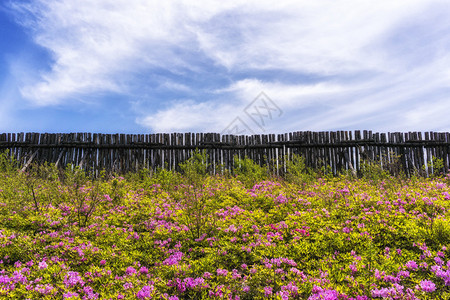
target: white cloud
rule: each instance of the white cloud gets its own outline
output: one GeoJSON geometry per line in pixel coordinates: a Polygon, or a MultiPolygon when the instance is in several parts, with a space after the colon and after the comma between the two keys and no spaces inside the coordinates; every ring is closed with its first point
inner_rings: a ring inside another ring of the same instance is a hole
{"type": "MultiPolygon", "coordinates": [[[[208,101],[199,103],[192,100],[181,100],[175,101],[157,112],[137,119],[139,124],[152,129],[157,132],[182,131],[192,130],[201,131],[214,131],[221,132],[231,122],[237,117],[251,123],[244,110],[247,106],[251,104],[262,91],[278,106],[284,109],[299,109],[315,103],[319,100],[327,102],[331,95],[335,95],[348,92],[342,87],[330,84],[322,83],[310,85],[289,85],[281,83],[270,82],[266,83],[255,79],[248,79],[239,81],[224,89],[218,90],[214,92],[222,99],[212,99],[208,101]]],[[[260,130],[257,128],[252,128],[255,132],[260,130]]]]}
{"type": "Polygon", "coordinates": [[[216,91],[217,95],[228,95],[227,99],[234,99],[233,102],[211,100],[211,101],[198,104],[191,102],[176,102],[171,106],[147,117],[141,124],[157,131],[180,131],[194,129],[198,131],[213,130],[220,132],[236,117],[242,118],[256,132],[262,131],[246,117],[244,110],[262,90],[283,110],[282,118],[267,121],[266,132],[276,132],[306,130],[329,130],[347,128],[362,128],[382,131],[423,130],[444,130],[449,127],[445,115],[450,109],[450,102],[445,91],[449,77],[446,72],[447,60],[441,60],[424,68],[420,68],[405,74],[384,74],[368,80],[340,84],[327,82],[308,84],[286,84],[279,82],[266,82],[255,79],[247,79],[235,82],[228,87],[216,91]],[[307,112],[317,106],[313,113],[307,112]]]}
{"type": "Polygon", "coordinates": [[[262,90],[280,106],[287,108],[299,108],[306,105],[320,101],[328,100],[332,97],[351,91],[357,90],[359,86],[346,86],[334,83],[324,82],[309,84],[287,84],[277,81],[272,81],[266,82],[255,79],[244,79],[246,80],[237,81],[227,88],[220,90],[222,92],[230,92],[240,99],[246,105],[252,101],[262,90]]]}
{"type": "MultiPolygon", "coordinates": [[[[129,83],[142,73],[148,74],[162,69],[168,72],[167,78],[156,80],[156,86],[189,94],[195,90],[200,99],[172,101],[155,112],[138,111],[137,123],[157,131],[220,130],[263,90],[286,112],[299,112],[314,106],[323,109],[313,115],[304,115],[301,119],[281,122],[282,131],[303,128],[327,129],[364,124],[404,106],[405,114],[392,121],[378,126],[418,126],[436,110],[419,109],[425,104],[416,101],[420,97],[443,105],[443,95],[435,92],[449,85],[448,55],[450,24],[446,17],[449,12],[445,1],[413,0],[389,1],[354,0],[280,1],[275,2],[266,0],[202,1],[96,0],[36,0],[27,4],[11,4],[18,11],[27,11],[24,26],[32,27],[34,40],[52,53],[54,61],[50,70],[41,74],[35,83],[24,86],[21,93],[37,105],[57,104],[82,95],[100,92],[139,94],[129,89],[140,87],[129,83]],[[174,74],[186,77],[201,75],[209,68],[224,68],[223,74],[230,82],[215,90],[216,99],[212,98],[207,81],[203,87],[191,86],[185,82],[178,82],[174,74]],[[290,72],[291,80],[285,80],[278,72],[290,72]],[[271,74],[261,79],[256,75],[265,70],[271,74]],[[409,111],[411,107],[420,108],[413,112],[409,111]]],[[[435,121],[428,126],[443,128],[443,122],[435,121]]]]}
{"type": "MultiPolygon", "coordinates": [[[[263,69],[274,68],[323,73],[339,73],[353,71],[379,69],[378,65],[383,59],[378,52],[368,50],[398,22],[404,17],[413,15],[427,3],[423,1],[334,1],[278,1],[282,6],[269,10],[255,9],[240,15],[236,23],[226,24],[228,20],[227,15],[218,15],[198,27],[197,33],[201,48],[219,63],[230,68],[235,67],[263,69]],[[213,25],[218,22],[231,28],[224,33],[213,25]],[[231,30],[238,33],[237,41],[231,40],[225,34],[231,30]]],[[[266,9],[272,6],[265,6],[266,9]]]]}
{"type": "Polygon", "coordinates": [[[190,87],[184,84],[178,83],[171,80],[167,80],[160,84],[160,88],[174,90],[188,92],[192,90],[190,87]]]}
{"type": "Polygon", "coordinates": [[[156,132],[171,132],[175,131],[180,132],[188,131],[193,129],[196,130],[209,128],[211,132],[223,130],[229,121],[228,117],[237,111],[232,105],[223,104],[219,106],[214,106],[212,102],[197,103],[193,101],[182,101],[174,104],[166,109],[158,111],[157,113],[137,119],[138,123],[146,127],[152,128],[156,132]]]}

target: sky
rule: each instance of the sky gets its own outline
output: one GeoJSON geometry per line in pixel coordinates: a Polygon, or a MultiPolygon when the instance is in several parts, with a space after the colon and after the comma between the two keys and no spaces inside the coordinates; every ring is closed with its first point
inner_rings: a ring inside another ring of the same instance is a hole
{"type": "Polygon", "coordinates": [[[276,1],[256,0],[203,1],[180,0],[0,0],[0,132],[54,132],[141,133],[206,132],[241,134],[279,133],[302,131],[369,130],[380,132],[409,131],[450,131],[450,2],[434,0],[280,0],[276,1]]]}

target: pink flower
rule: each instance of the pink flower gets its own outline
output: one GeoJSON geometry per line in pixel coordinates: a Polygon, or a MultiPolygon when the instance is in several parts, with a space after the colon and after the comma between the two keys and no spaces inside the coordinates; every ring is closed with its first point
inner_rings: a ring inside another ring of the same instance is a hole
{"type": "Polygon", "coordinates": [[[136,269],[132,267],[128,267],[126,270],[126,274],[129,276],[133,274],[136,274],[137,273],[136,269]]]}
{"type": "Polygon", "coordinates": [[[232,272],[232,278],[234,279],[241,278],[241,276],[236,269],[233,269],[232,272]]]}
{"type": "Polygon", "coordinates": [[[229,226],[228,231],[230,231],[234,233],[235,233],[239,230],[234,226],[236,225],[233,224],[229,226]]]}
{"type": "Polygon", "coordinates": [[[289,298],[289,291],[285,290],[286,291],[281,291],[278,293],[276,293],[280,295],[282,300],[288,300],[289,298]]]}
{"type": "Polygon", "coordinates": [[[444,261],[438,256],[437,255],[434,259],[435,262],[437,263],[435,264],[442,265],[444,264],[444,261]]]}
{"type": "Polygon", "coordinates": [[[123,287],[125,290],[133,288],[133,284],[130,282],[126,282],[123,286],[123,287]]]}
{"type": "Polygon", "coordinates": [[[176,252],[163,261],[163,265],[177,265],[182,258],[183,257],[183,253],[178,251],[179,252],[176,252]]]}
{"type": "Polygon", "coordinates": [[[219,275],[223,276],[227,276],[228,272],[226,269],[219,269],[221,268],[217,269],[217,273],[218,277],[219,275]]]}
{"type": "Polygon", "coordinates": [[[139,299],[150,299],[151,297],[152,291],[153,293],[154,287],[152,286],[145,286],[137,293],[136,297],[139,299]]]}
{"type": "Polygon", "coordinates": [[[386,275],[385,274],[384,270],[381,274],[378,269],[376,269],[374,274],[375,278],[378,278],[376,279],[381,280],[382,276],[386,275]]]}
{"type": "Polygon", "coordinates": [[[284,195],[280,194],[276,199],[276,202],[280,204],[288,202],[288,200],[284,195]]]}
{"type": "Polygon", "coordinates": [[[48,266],[46,262],[44,261],[40,261],[38,265],[39,269],[46,269],[48,266]]]}
{"type": "Polygon", "coordinates": [[[265,296],[269,296],[272,295],[272,287],[267,287],[269,286],[265,287],[264,288],[264,294],[265,296]]]}
{"type": "Polygon", "coordinates": [[[307,299],[310,300],[317,300],[324,299],[331,300],[335,300],[339,299],[338,296],[338,292],[334,290],[332,290],[324,289],[318,286],[313,286],[312,292],[313,294],[307,299]]]}
{"type": "Polygon", "coordinates": [[[411,260],[407,262],[405,266],[409,269],[414,270],[416,270],[418,267],[417,263],[414,261],[411,260]]]}
{"type": "Polygon", "coordinates": [[[71,293],[73,292],[70,292],[63,294],[63,298],[66,299],[74,297],[78,297],[79,295],[75,292],[71,293]]]}
{"type": "Polygon", "coordinates": [[[397,277],[401,277],[408,278],[410,276],[410,272],[408,271],[399,271],[397,275],[397,277]]]}
{"type": "Polygon", "coordinates": [[[80,283],[83,287],[84,283],[78,272],[75,272],[69,271],[67,275],[63,281],[67,288],[70,287],[72,287],[79,283],[80,283]]]}
{"type": "Polygon", "coordinates": [[[428,280],[424,280],[420,282],[420,286],[423,291],[428,292],[434,292],[436,289],[435,285],[432,281],[428,280]]]}
{"type": "Polygon", "coordinates": [[[89,286],[87,286],[83,288],[84,293],[86,293],[87,297],[87,299],[98,299],[98,296],[100,296],[96,293],[94,293],[93,288],[89,286]]]}

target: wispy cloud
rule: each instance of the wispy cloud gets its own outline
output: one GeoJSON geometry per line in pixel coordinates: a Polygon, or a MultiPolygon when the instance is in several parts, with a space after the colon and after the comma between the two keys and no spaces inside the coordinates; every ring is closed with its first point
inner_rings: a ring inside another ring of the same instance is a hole
{"type": "Polygon", "coordinates": [[[168,132],[173,131],[182,132],[192,130],[198,130],[201,128],[208,129],[212,132],[220,132],[229,121],[227,116],[231,115],[237,111],[232,105],[224,104],[217,106],[210,102],[205,102],[199,103],[187,100],[189,101],[177,102],[166,109],[158,111],[157,113],[153,114],[137,119],[137,122],[142,125],[153,129],[157,132],[168,132]]]}
{"type": "Polygon", "coordinates": [[[37,71],[35,82],[22,86],[22,95],[39,106],[58,104],[86,95],[105,92],[126,95],[132,98],[136,122],[155,131],[220,130],[232,120],[263,90],[285,111],[285,118],[271,124],[268,130],[281,131],[310,129],[321,130],[369,126],[383,130],[391,128],[443,129],[449,127],[446,119],[423,122],[435,113],[440,115],[440,110],[431,107],[449,108],[445,93],[450,77],[449,69],[450,25],[447,16],[450,10],[445,1],[413,0],[394,1],[344,0],[296,1],[280,0],[274,8],[273,1],[195,1],[99,0],[36,0],[10,4],[39,45],[49,50],[53,58],[47,71],[37,71]],[[135,97],[143,101],[149,105],[136,105],[135,97]]]}

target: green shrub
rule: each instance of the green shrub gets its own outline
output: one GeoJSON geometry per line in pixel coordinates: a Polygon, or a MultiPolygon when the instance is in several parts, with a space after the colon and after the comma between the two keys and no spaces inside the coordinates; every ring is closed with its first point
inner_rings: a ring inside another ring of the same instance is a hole
{"type": "Polygon", "coordinates": [[[15,158],[14,156],[9,154],[9,150],[7,150],[3,152],[0,152],[0,172],[5,173],[10,173],[18,170],[19,168],[19,163],[15,158]]]}
{"type": "Polygon", "coordinates": [[[205,150],[201,152],[197,149],[189,159],[179,165],[182,173],[189,183],[195,183],[202,179],[209,174],[210,169],[210,165],[208,162],[208,156],[205,150]]]}
{"type": "Polygon", "coordinates": [[[262,181],[267,179],[269,177],[267,172],[267,168],[265,166],[261,166],[257,164],[250,158],[246,157],[242,159],[235,155],[234,160],[234,167],[233,171],[239,181],[241,181],[246,187],[250,188],[255,184],[262,181]]]}
{"type": "MultiPolygon", "coordinates": [[[[442,174],[445,172],[443,159],[433,156],[428,162],[427,164],[428,166],[428,173],[429,177],[434,178],[444,175],[442,174]]],[[[425,166],[422,167],[425,168],[425,166]]]]}
{"type": "Polygon", "coordinates": [[[307,183],[311,182],[316,179],[317,174],[310,168],[306,167],[305,161],[303,157],[294,153],[291,158],[285,157],[286,167],[286,171],[285,178],[289,181],[295,183],[302,183],[306,182],[307,183]]]}
{"type": "Polygon", "coordinates": [[[158,184],[166,191],[173,191],[173,188],[181,182],[181,178],[180,174],[175,171],[162,168],[158,168],[153,174],[151,178],[151,183],[154,184],[158,184]]]}
{"type": "Polygon", "coordinates": [[[193,239],[198,239],[203,234],[208,234],[215,229],[214,225],[216,220],[213,209],[209,203],[213,200],[206,193],[207,187],[205,183],[210,170],[210,165],[208,162],[208,156],[206,151],[199,152],[197,149],[191,157],[180,165],[186,185],[183,190],[185,195],[181,199],[181,204],[183,208],[183,213],[181,219],[182,223],[188,227],[193,239]]]}

